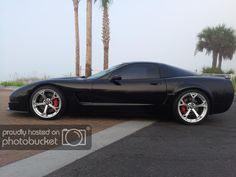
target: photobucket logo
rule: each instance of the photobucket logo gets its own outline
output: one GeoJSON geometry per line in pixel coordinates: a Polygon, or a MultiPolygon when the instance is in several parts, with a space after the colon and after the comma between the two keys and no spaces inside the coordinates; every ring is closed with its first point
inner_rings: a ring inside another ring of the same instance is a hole
{"type": "Polygon", "coordinates": [[[28,137],[26,138],[21,138],[15,139],[14,137],[14,139],[10,137],[6,137],[8,138],[2,140],[1,147],[4,148],[6,146],[40,146],[38,145],[43,146],[50,146],[59,145],[58,143],[58,139],[56,138],[49,139],[45,137],[44,137],[41,139],[28,137]]]}
{"type": "Polygon", "coordinates": [[[76,129],[72,128],[74,129],[63,129],[62,132],[62,145],[72,146],[72,147],[81,145],[83,145],[81,146],[86,145],[86,130],[76,129]],[[72,138],[73,137],[75,138],[72,138]]]}
{"type": "Polygon", "coordinates": [[[0,125],[0,150],[52,150],[50,149],[58,150],[86,150],[91,148],[91,139],[92,131],[91,126],[87,125],[0,125]]]}

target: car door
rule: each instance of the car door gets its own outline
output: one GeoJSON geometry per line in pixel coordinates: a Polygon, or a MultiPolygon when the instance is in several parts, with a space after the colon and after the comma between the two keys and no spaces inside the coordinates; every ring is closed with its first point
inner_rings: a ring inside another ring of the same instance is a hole
{"type": "Polygon", "coordinates": [[[135,63],[133,64],[129,64],[112,72],[108,77],[95,81],[92,87],[91,102],[104,103],[127,104],[162,104],[166,96],[166,83],[164,79],[160,78],[160,74],[158,64],[148,63],[135,63]]]}

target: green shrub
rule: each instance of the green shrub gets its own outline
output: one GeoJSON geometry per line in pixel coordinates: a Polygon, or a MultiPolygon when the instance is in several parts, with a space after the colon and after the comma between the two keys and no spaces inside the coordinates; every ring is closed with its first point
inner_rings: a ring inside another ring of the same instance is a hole
{"type": "Polygon", "coordinates": [[[21,81],[4,81],[6,82],[1,82],[0,85],[7,87],[8,86],[14,86],[18,87],[26,85],[25,84],[25,83],[21,81]]]}
{"type": "Polygon", "coordinates": [[[232,81],[234,88],[234,89],[236,93],[236,76],[232,81]]]}
{"type": "Polygon", "coordinates": [[[220,74],[224,74],[224,73],[221,69],[217,68],[205,67],[202,69],[203,74],[204,73],[209,73],[220,74]]]}
{"type": "Polygon", "coordinates": [[[227,71],[226,70],[225,74],[235,74],[235,71],[232,69],[231,69],[227,71]]]}
{"type": "Polygon", "coordinates": [[[218,68],[204,67],[202,69],[202,73],[218,74],[235,74],[235,72],[233,69],[227,70],[229,71],[224,71],[218,68]]]}

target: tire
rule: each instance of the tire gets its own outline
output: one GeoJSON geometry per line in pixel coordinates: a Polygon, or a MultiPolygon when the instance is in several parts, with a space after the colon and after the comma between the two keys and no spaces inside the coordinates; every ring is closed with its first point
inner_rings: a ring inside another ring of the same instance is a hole
{"type": "Polygon", "coordinates": [[[52,120],[60,117],[64,114],[66,105],[66,101],[65,98],[60,90],[55,87],[51,86],[42,86],[35,90],[31,95],[29,104],[31,113],[37,117],[44,120],[52,120]]]}
{"type": "Polygon", "coordinates": [[[175,118],[179,121],[185,124],[190,125],[194,125],[202,123],[208,116],[210,108],[210,103],[209,99],[206,94],[201,91],[193,89],[194,90],[188,90],[180,93],[176,98],[173,105],[173,113],[175,118]]]}

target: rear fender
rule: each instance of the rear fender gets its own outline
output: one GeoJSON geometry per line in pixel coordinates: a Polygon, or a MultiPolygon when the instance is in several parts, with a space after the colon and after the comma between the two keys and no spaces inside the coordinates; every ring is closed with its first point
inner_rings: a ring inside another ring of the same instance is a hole
{"type": "Polygon", "coordinates": [[[206,94],[209,100],[211,105],[210,112],[211,113],[213,109],[213,105],[212,103],[214,102],[214,98],[211,92],[208,88],[203,85],[197,84],[183,84],[179,86],[172,92],[168,93],[168,99],[166,101],[167,104],[172,104],[177,96],[181,93],[187,90],[190,90],[195,89],[201,91],[206,94]]]}

